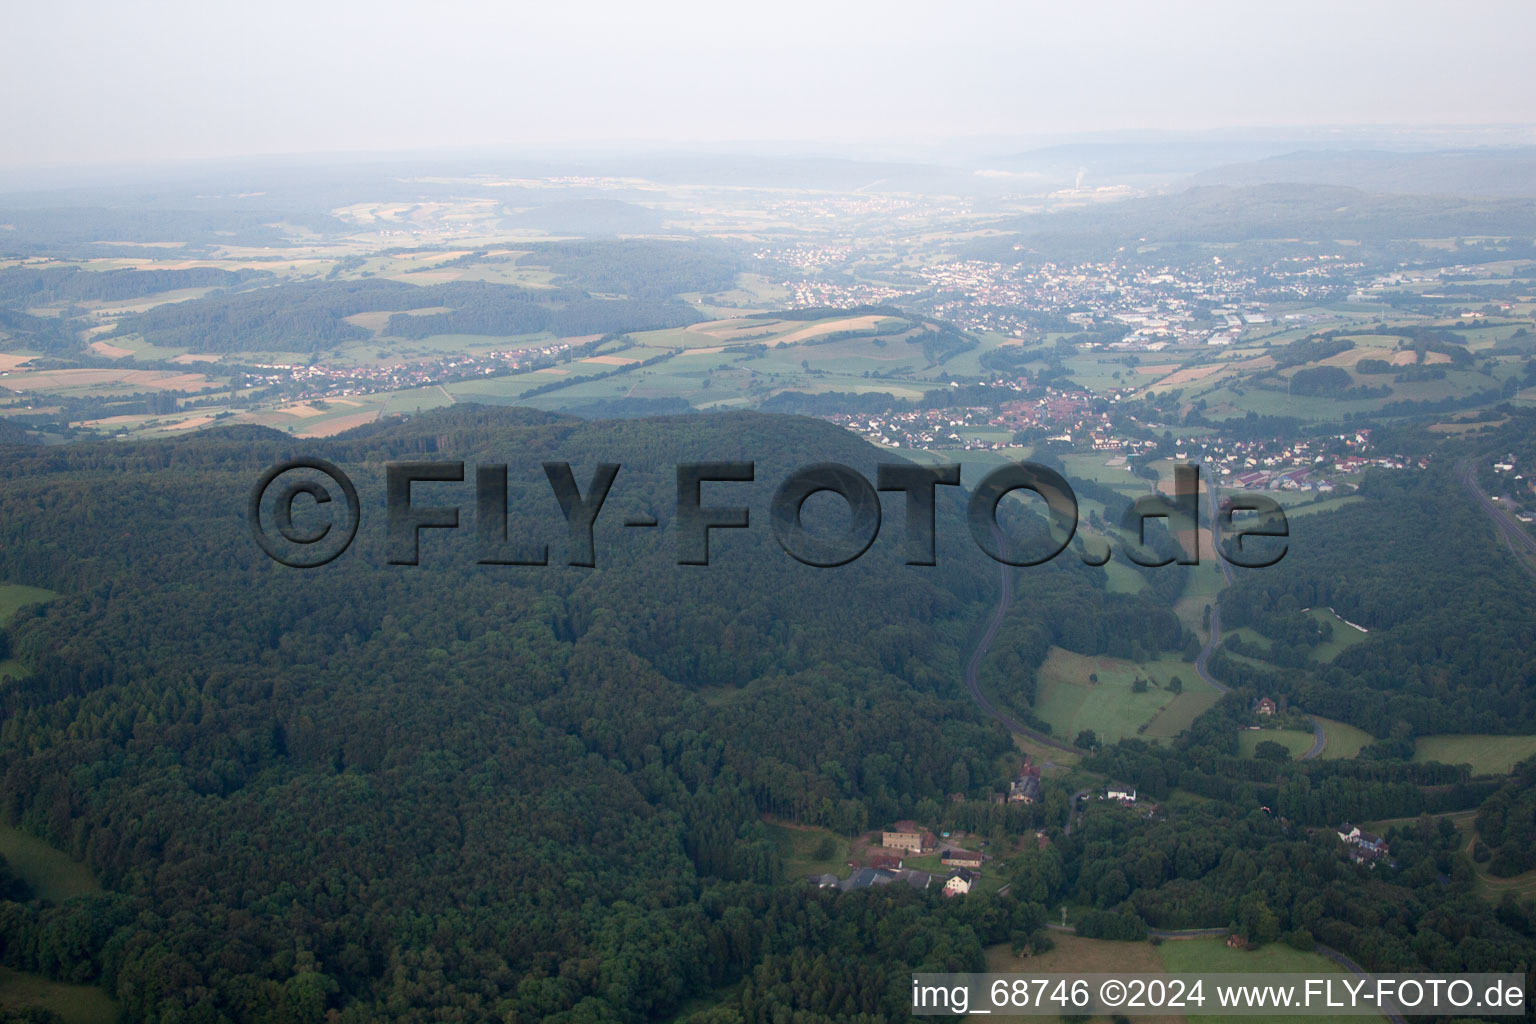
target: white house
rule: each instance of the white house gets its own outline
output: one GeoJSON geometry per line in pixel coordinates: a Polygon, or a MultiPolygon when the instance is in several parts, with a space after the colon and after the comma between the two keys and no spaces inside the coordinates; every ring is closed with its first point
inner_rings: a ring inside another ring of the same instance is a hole
{"type": "Polygon", "coordinates": [[[945,881],[942,892],[946,897],[967,894],[972,888],[977,878],[973,872],[965,869],[958,869],[945,881]]]}

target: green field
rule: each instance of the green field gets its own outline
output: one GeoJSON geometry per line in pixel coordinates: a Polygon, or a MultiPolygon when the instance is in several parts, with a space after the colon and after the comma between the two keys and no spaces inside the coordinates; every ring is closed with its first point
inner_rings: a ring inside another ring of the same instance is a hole
{"type": "Polygon", "coordinates": [[[1474,735],[1442,735],[1419,737],[1415,744],[1414,761],[1436,761],[1448,764],[1469,764],[1475,774],[1505,774],[1511,771],[1514,764],[1536,754],[1536,736],[1474,735]]]}
{"type": "Polygon", "coordinates": [[[989,947],[986,952],[987,971],[999,973],[1085,973],[1123,971],[1143,973],[1159,973],[1163,965],[1158,950],[1149,943],[1084,938],[1069,932],[1051,930],[1050,937],[1055,944],[1054,950],[1023,958],[1015,957],[1007,943],[989,947]]]}
{"type": "Polygon", "coordinates": [[[1265,655],[1271,651],[1271,641],[1257,630],[1244,626],[1235,628],[1227,628],[1223,630],[1223,638],[1239,638],[1244,645],[1265,655]]]}
{"type": "Polygon", "coordinates": [[[103,891],[88,868],[34,836],[9,826],[0,825],[0,855],[4,856],[14,873],[28,884],[39,898],[52,902],[61,902],[77,896],[96,894],[103,891]]]}
{"type": "MultiPolygon", "coordinates": [[[[1169,654],[1139,665],[1123,659],[1076,654],[1053,646],[1037,674],[1036,714],[1052,725],[1054,735],[1070,739],[1083,729],[1092,729],[1102,743],[1138,735],[1137,730],[1175,700],[1166,685],[1175,674],[1182,678],[1187,693],[1208,689],[1189,663],[1169,654]],[[1133,680],[1139,675],[1155,684],[1140,694],[1133,691],[1133,680]],[[1090,675],[1097,675],[1098,683],[1090,682],[1090,675]]],[[[1191,721],[1197,710],[1187,715],[1191,721]]]]}
{"type": "Polygon", "coordinates": [[[40,1008],[55,1014],[67,1024],[111,1024],[118,1019],[119,1011],[115,1002],[100,987],[64,984],[32,974],[0,967],[0,1010],[13,1011],[40,1008]]]}
{"type": "Polygon", "coordinates": [[[1145,577],[1129,565],[1111,558],[1103,567],[1106,577],[1106,589],[1112,593],[1138,593],[1146,584],[1145,577]]]}
{"type": "Polygon", "coordinates": [[[1341,651],[1366,641],[1369,635],[1346,622],[1327,608],[1312,608],[1306,613],[1319,622],[1327,622],[1333,626],[1333,639],[1319,645],[1312,650],[1311,655],[1315,660],[1330,661],[1341,651]]]}
{"type": "MultiPolygon", "coordinates": [[[[20,608],[33,604],[45,603],[57,596],[54,592],[43,588],[7,583],[0,583],[0,627],[8,622],[20,608]]],[[[19,679],[28,673],[25,666],[17,659],[0,659],[0,684],[9,679],[19,679]]]]}
{"type": "MultiPolygon", "coordinates": [[[[1345,974],[1345,968],[1315,952],[1303,952],[1281,943],[1269,943],[1255,950],[1237,950],[1227,947],[1222,938],[1168,941],[1159,947],[1167,972],[1172,975],[1206,972],[1238,975],[1233,981],[1241,981],[1241,976],[1290,973],[1305,974],[1345,974]]],[[[1271,1024],[1307,1024],[1320,1018],[1309,1016],[1266,1015],[1262,1016],[1225,1016],[1218,1014],[1191,1016],[1201,1024],[1239,1024],[1243,1022],[1265,1021],[1271,1024]]],[[[1350,1019],[1365,1021],[1382,1019],[1364,1016],[1350,1019]]]]}
{"type": "Polygon", "coordinates": [[[1204,972],[1221,973],[1342,973],[1345,968],[1314,952],[1304,952],[1278,942],[1269,943],[1254,950],[1239,950],[1227,947],[1223,938],[1195,939],[1166,941],[1159,948],[1166,970],[1175,974],[1204,972]]]}
{"type": "Polygon", "coordinates": [[[1171,739],[1190,727],[1194,720],[1217,703],[1220,699],[1221,693],[1196,676],[1193,682],[1186,680],[1185,690],[1153,717],[1142,736],[1148,740],[1171,739]]]}
{"type": "Polygon", "coordinates": [[[1264,741],[1280,743],[1290,752],[1293,760],[1310,750],[1314,742],[1314,735],[1310,732],[1295,730],[1258,729],[1260,730],[1244,730],[1239,733],[1239,752],[1242,757],[1253,757],[1257,744],[1264,741]]]}
{"type": "Polygon", "coordinates": [[[770,823],[765,825],[784,862],[786,875],[796,877],[831,873],[841,877],[847,875],[849,840],[823,829],[795,827],[770,823]],[[824,844],[832,850],[831,856],[822,856],[824,844]]]}
{"type": "Polygon", "coordinates": [[[1360,501],[1365,500],[1357,495],[1346,495],[1337,497],[1331,497],[1318,501],[1307,502],[1294,505],[1287,504],[1283,496],[1280,500],[1286,516],[1292,518],[1316,514],[1335,510],[1360,501]]]}
{"type": "MultiPolygon", "coordinates": [[[[1316,621],[1331,624],[1333,631],[1332,638],[1312,648],[1308,655],[1315,661],[1330,661],[1342,651],[1366,641],[1369,635],[1350,625],[1325,608],[1311,608],[1305,613],[1316,621]]],[[[1274,643],[1257,630],[1245,626],[1224,630],[1224,635],[1239,637],[1246,645],[1260,652],[1260,657],[1267,657],[1274,643]]]]}
{"type": "Polygon", "coordinates": [[[1475,888],[1480,895],[1492,902],[1498,902],[1506,893],[1514,895],[1517,899],[1524,900],[1536,896],[1536,869],[1524,872],[1518,875],[1502,878],[1487,873],[1484,865],[1475,864],[1468,855],[1466,859],[1472,864],[1476,877],[1475,888]]]}
{"type": "Polygon", "coordinates": [[[28,605],[47,602],[57,596],[55,592],[37,587],[8,583],[0,583],[0,624],[7,622],[21,608],[28,605]]]}
{"type": "Polygon", "coordinates": [[[1344,723],[1319,717],[1326,739],[1326,745],[1319,757],[1325,759],[1339,759],[1356,757],[1363,747],[1375,742],[1375,738],[1365,731],[1344,723]]]}
{"type": "MultiPolygon", "coordinates": [[[[1343,974],[1344,968],[1317,953],[1299,951],[1277,942],[1249,951],[1228,949],[1223,938],[1174,939],[1155,946],[1150,943],[1089,939],[1056,930],[1050,934],[1056,948],[1042,954],[1025,958],[1014,957],[1008,944],[987,948],[986,970],[997,974],[1077,974],[1094,973],[1184,975],[1199,973],[1220,973],[1236,975],[1263,975],[1287,973],[1343,974]]],[[[1191,1015],[1184,1019],[1177,1016],[1131,1016],[1131,1021],[1170,1022],[1182,1020],[1236,1024],[1240,1022],[1306,1022],[1321,1019],[1316,1017],[1191,1015]]],[[[1060,1021],[1061,1017],[988,1014],[971,1018],[1033,1022],[1060,1021]]],[[[1209,1009],[1215,997],[1207,991],[1205,1009],[1209,1009]]],[[[1359,1017],[1363,1021],[1381,1018],[1359,1017]]]]}
{"type": "Polygon", "coordinates": [[[1128,470],[1123,459],[1117,459],[1103,453],[1069,453],[1061,456],[1069,483],[1077,479],[1088,479],[1110,486],[1130,496],[1137,496],[1151,492],[1151,481],[1135,475],[1128,470]],[[1116,461],[1119,465],[1110,465],[1116,461]]]}

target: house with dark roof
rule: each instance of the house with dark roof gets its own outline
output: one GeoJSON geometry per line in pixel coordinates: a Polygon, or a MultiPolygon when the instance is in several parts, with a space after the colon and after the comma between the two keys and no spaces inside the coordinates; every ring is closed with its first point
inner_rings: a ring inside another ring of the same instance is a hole
{"type": "Polygon", "coordinates": [[[932,876],[925,872],[903,869],[861,867],[856,869],[849,878],[836,882],[837,887],[842,890],[860,889],[897,882],[904,882],[917,890],[926,888],[932,876]]]}
{"type": "Polygon", "coordinates": [[[941,855],[941,862],[944,867],[971,868],[981,868],[983,858],[981,853],[956,848],[954,849],[945,849],[941,855]]]}
{"type": "Polygon", "coordinates": [[[1039,777],[1035,775],[1025,775],[1010,784],[1009,802],[1038,803],[1042,798],[1042,790],[1039,777]]]}
{"type": "Polygon", "coordinates": [[[1348,849],[1349,859],[1354,863],[1374,868],[1376,863],[1387,859],[1390,854],[1389,846],[1383,838],[1375,834],[1363,831],[1356,826],[1346,824],[1336,833],[1348,849]]]}

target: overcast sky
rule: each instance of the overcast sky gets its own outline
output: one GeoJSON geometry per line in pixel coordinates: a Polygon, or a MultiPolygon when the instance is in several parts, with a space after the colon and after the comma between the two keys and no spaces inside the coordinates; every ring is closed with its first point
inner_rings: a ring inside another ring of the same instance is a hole
{"type": "Polygon", "coordinates": [[[1500,2],[1147,3],[887,2],[475,2],[367,3],[51,1],[7,4],[0,76],[0,165],[107,163],[175,158],[627,141],[701,143],[770,138],[825,143],[914,140],[999,133],[1024,136],[1113,130],[1362,124],[1446,125],[1536,122],[1532,61],[1536,2],[1500,2]]]}

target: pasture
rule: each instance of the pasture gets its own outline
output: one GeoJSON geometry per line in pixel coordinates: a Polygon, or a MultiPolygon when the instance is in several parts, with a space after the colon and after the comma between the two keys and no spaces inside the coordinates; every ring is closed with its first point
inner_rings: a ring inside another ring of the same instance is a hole
{"type": "Polygon", "coordinates": [[[0,967],[0,1011],[19,1013],[31,1009],[40,1009],[56,1015],[66,1024],[112,1024],[119,1019],[119,1007],[104,990],[94,986],[65,984],[33,974],[0,967]]]}
{"type": "MultiPolygon", "coordinates": [[[[1054,735],[1070,740],[1081,730],[1091,729],[1102,743],[1138,735],[1138,729],[1174,701],[1175,696],[1167,687],[1172,676],[1179,675],[1187,691],[1207,689],[1189,664],[1169,654],[1140,664],[1122,659],[1078,654],[1053,646],[1037,674],[1036,714],[1052,725],[1054,735]],[[1135,692],[1133,685],[1138,676],[1150,683],[1144,692],[1135,692]]],[[[1188,705],[1169,724],[1174,724],[1192,708],[1188,705]]]]}
{"type": "Polygon", "coordinates": [[[1165,968],[1171,974],[1197,973],[1201,972],[1245,974],[1310,973],[1342,973],[1345,968],[1314,952],[1303,952],[1283,943],[1273,942],[1252,950],[1238,950],[1226,946],[1224,938],[1216,937],[1166,941],[1158,949],[1165,968]]]}
{"type": "Polygon", "coordinates": [[[1283,492],[1278,499],[1288,519],[1312,515],[1337,509],[1363,500],[1360,496],[1350,495],[1323,498],[1318,500],[1302,502],[1293,505],[1289,503],[1293,496],[1288,492],[1283,492]]]}
{"type": "Polygon", "coordinates": [[[1440,735],[1419,737],[1416,742],[1413,761],[1435,761],[1448,764],[1469,764],[1473,773],[1495,775],[1508,773],[1516,763],[1536,754],[1536,736],[1480,735],[1440,735]]]}
{"type": "MultiPolygon", "coordinates": [[[[1201,973],[1219,973],[1246,976],[1288,973],[1319,974],[1343,974],[1344,968],[1315,952],[1302,952],[1277,942],[1250,951],[1228,949],[1223,938],[1169,939],[1154,947],[1150,942],[1127,942],[1085,938],[1066,932],[1052,931],[1053,950],[1024,958],[1015,957],[1007,943],[986,949],[986,971],[999,974],[1129,974],[1179,976],[1201,973]]],[[[1226,1016],[1205,1013],[1187,1015],[1127,1016],[1128,1020],[1153,1024],[1174,1024],[1185,1021],[1199,1024],[1238,1024],[1245,1021],[1304,1022],[1318,1018],[1275,1016],[1226,1016]]],[[[1047,1015],[1005,1015],[996,1013],[974,1018],[1042,1022],[1059,1021],[1064,1018],[1047,1015]]],[[[1207,990],[1204,1009],[1210,1010],[1215,995],[1207,990]]],[[[1381,1018],[1360,1017],[1364,1021],[1381,1018]]]]}
{"type": "Polygon", "coordinates": [[[1220,692],[1197,677],[1192,681],[1186,679],[1185,691],[1156,713],[1148,723],[1143,736],[1149,740],[1170,740],[1191,726],[1194,720],[1217,703],[1221,696],[1220,692]]]}
{"type": "Polygon", "coordinates": [[[1367,641],[1369,634],[1344,620],[1328,608],[1312,608],[1306,613],[1316,621],[1327,623],[1332,626],[1333,632],[1331,639],[1314,647],[1311,652],[1311,658],[1320,661],[1330,661],[1342,651],[1367,641]]]}
{"type": "Polygon", "coordinates": [[[1239,731],[1239,752],[1242,757],[1252,758],[1259,742],[1267,741],[1279,743],[1289,751],[1293,760],[1310,750],[1314,742],[1313,733],[1299,730],[1252,729],[1239,731]]]}
{"type": "Polygon", "coordinates": [[[61,902],[75,897],[100,893],[102,889],[86,866],[30,834],[9,826],[0,825],[0,850],[14,873],[29,885],[38,898],[51,902],[61,902]]]}
{"type": "Polygon", "coordinates": [[[43,588],[18,584],[0,582],[0,625],[6,623],[23,607],[33,604],[47,603],[58,595],[54,592],[43,588]]]}
{"type": "Polygon", "coordinates": [[[1325,759],[1342,759],[1356,757],[1363,747],[1375,742],[1375,738],[1363,730],[1345,723],[1318,717],[1326,739],[1326,745],[1319,757],[1325,759]]]}
{"type": "Polygon", "coordinates": [[[770,838],[779,852],[784,864],[786,875],[791,878],[828,873],[844,876],[848,871],[849,840],[825,829],[774,823],[764,823],[770,838]]]}

